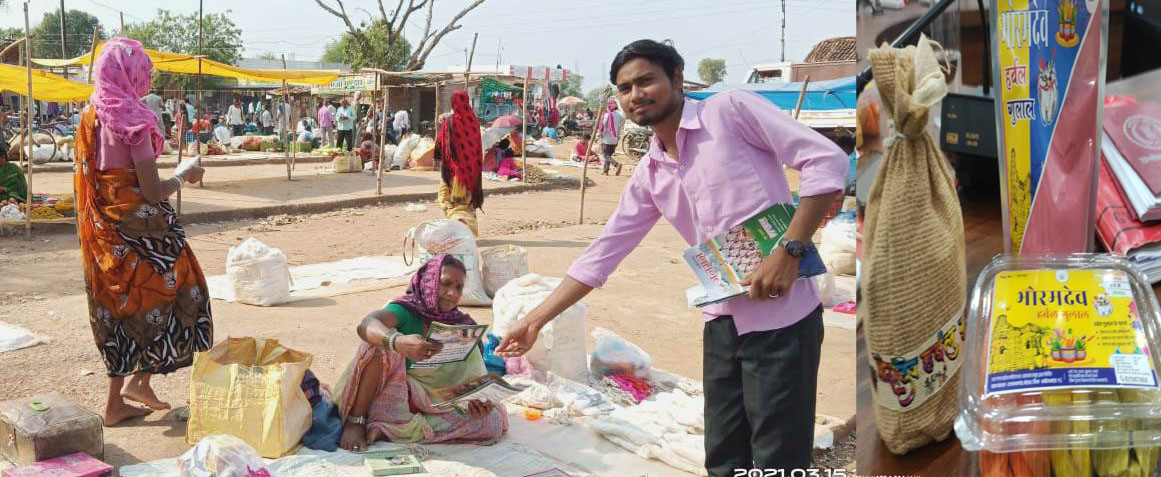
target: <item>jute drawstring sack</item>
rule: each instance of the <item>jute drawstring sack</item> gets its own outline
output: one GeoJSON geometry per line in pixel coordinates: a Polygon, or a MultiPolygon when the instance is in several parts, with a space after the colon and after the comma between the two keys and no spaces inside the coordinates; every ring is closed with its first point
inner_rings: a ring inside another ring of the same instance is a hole
{"type": "Polygon", "coordinates": [[[879,433],[890,451],[899,454],[950,436],[957,409],[958,374],[964,330],[962,320],[966,291],[963,221],[949,165],[926,130],[930,109],[946,95],[946,85],[932,48],[939,45],[923,36],[917,45],[898,50],[886,46],[870,51],[870,60],[884,109],[895,125],[895,138],[884,157],[868,199],[861,299],[857,312],[863,315],[863,327],[874,384],[872,394],[879,433]]]}

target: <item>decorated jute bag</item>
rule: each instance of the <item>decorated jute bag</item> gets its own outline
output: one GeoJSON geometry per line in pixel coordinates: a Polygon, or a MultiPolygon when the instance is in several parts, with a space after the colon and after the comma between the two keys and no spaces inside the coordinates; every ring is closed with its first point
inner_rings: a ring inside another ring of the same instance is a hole
{"type": "Polygon", "coordinates": [[[895,138],[884,157],[867,202],[862,290],[859,307],[873,376],[873,401],[878,431],[890,451],[900,454],[949,436],[957,409],[958,370],[962,362],[963,320],[966,287],[963,222],[950,167],[926,129],[933,106],[939,103],[947,91],[943,74],[933,52],[934,43],[922,36],[917,46],[897,49],[884,46],[870,52],[870,59],[883,107],[894,124],[895,138]]]}

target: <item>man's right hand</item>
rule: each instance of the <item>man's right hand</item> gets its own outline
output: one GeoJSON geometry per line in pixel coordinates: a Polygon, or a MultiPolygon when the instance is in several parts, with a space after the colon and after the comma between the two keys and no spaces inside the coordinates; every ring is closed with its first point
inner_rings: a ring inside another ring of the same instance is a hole
{"type": "Polygon", "coordinates": [[[530,315],[522,319],[514,326],[508,330],[495,351],[498,356],[505,358],[513,358],[521,356],[529,351],[534,344],[542,327],[530,315]]]}

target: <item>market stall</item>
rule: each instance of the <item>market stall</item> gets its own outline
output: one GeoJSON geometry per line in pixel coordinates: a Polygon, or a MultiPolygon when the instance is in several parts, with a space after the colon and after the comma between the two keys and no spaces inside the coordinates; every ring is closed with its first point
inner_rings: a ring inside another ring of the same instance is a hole
{"type": "MultiPolygon", "coordinates": [[[[62,102],[77,102],[87,100],[94,90],[91,85],[74,82],[46,72],[0,63],[0,91],[13,93],[35,100],[62,102]]],[[[26,233],[31,234],[31,223],[61,223],[73,221],[72,198],[67,196],[50,197],[32,194],[32,178],[31,155],[32,141],[23,141],[26,152],[23,156],[26,160],[21,160],[28,193],[22,205],[0,203],[0,207],[8,207],[6,213],[0,214],[0,227],[18,224],[25,225],[26,233]]],[[[28,137],[28,128],[22,128],[23,137],[28,137]]]]}

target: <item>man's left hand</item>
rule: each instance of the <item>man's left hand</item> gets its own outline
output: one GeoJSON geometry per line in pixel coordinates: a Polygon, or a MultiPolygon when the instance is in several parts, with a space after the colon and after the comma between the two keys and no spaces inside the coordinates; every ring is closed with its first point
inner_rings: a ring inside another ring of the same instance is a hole
{"type": "Polygon", "coordinates": [[[784,249],[778,246],[746,279],[742,281],[741,285],[750,287],[749,297],[753,299],[771,299],[780,297],[787,293],[797,277],[799,265],[799,260],[790,256],[784,249]]]}

